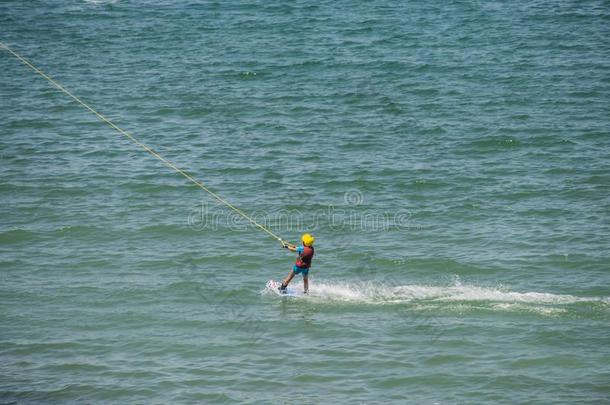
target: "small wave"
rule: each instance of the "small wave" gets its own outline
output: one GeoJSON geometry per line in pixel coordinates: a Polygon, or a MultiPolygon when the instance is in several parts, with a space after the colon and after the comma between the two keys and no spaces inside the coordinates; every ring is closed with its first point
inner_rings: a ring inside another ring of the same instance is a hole
{"type": "Polygon", "coordinates": [[[84,0],[85,3],[93,5],[104,5],[108,4],[112,5],[117,3],[120,0],[84,0]]]}
{"type": "Polygon", "coordinates": [[[0,243],[15,243],[33,240],[36,236],[36,233],[31,231],[19,228],[8,230],[9,231],[0,232],[0,243]]]}

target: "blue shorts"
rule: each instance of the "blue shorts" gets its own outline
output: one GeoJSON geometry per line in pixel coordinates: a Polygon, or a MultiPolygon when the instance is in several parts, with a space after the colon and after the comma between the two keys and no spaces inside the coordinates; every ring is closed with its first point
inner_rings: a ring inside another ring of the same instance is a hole
{"type": "Polygon", "coordinates": [[[303,276],[307,276],[309,271],[309,268],[303,268],[299,267],[295,264],[293,267],[293,270],[295,274],[301,274],[301,272],[303,276]]]}

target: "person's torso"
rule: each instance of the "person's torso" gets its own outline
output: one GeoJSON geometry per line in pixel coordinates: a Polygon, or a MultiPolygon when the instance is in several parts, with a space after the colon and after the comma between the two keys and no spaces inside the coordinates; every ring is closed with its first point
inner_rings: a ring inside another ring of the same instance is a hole
{"type": "Polygon", "coordinates": [[[311,264],[314,254],[314,248],[312,247],[307,246],[303,246],[303,252],[298,254],[299,255],[296,261],[296,265],[301,268],[308,268],[312,265],[311,264]]]}

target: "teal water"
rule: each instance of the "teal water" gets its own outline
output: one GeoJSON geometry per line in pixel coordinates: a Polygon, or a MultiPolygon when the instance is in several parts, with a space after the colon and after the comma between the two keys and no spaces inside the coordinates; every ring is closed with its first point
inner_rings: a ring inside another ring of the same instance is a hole
{"type": "Polygon", "coordinates": [[[286,239],[296,241],[304,230],[317,236],[310,296],[284,300],[265,290],[266,280],[284,277],[294,259],[266,234],[249,226],[40,78],[6,51],[0,50],[0,307],[0,402],[7,403],[480,403],[607,403],[610,399],[610,218],[610,10],[604,1],[417,2],[281,2],[57,1],[5,1],[0,4],[0,38],[87,102],[286,239]]]}

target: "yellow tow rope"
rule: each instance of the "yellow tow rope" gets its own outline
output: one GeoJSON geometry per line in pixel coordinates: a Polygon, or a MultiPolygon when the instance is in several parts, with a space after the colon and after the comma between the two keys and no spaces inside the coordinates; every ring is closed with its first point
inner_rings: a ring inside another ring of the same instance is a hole
{"type": "Polygon", "coordinates": [[[137,139],[132,135],[115,124],[109,119],[97,111],[89,105],[73,94],[23,57],[0,41],[0,46],[5,49],[24,64],[41,76],[61,91],[73,99],[100,119],[136,144],[172,169],[179,173],[190,181],[209,194],[215,199],[228,207],[246,219],[253,225],[257,227],[279,241],[283,243],[281,238],[266,227],[256,221],[244,212],[211,190],[191,175],[179,168],[173,163],[156,152],[151,148],[137,139]]]}

